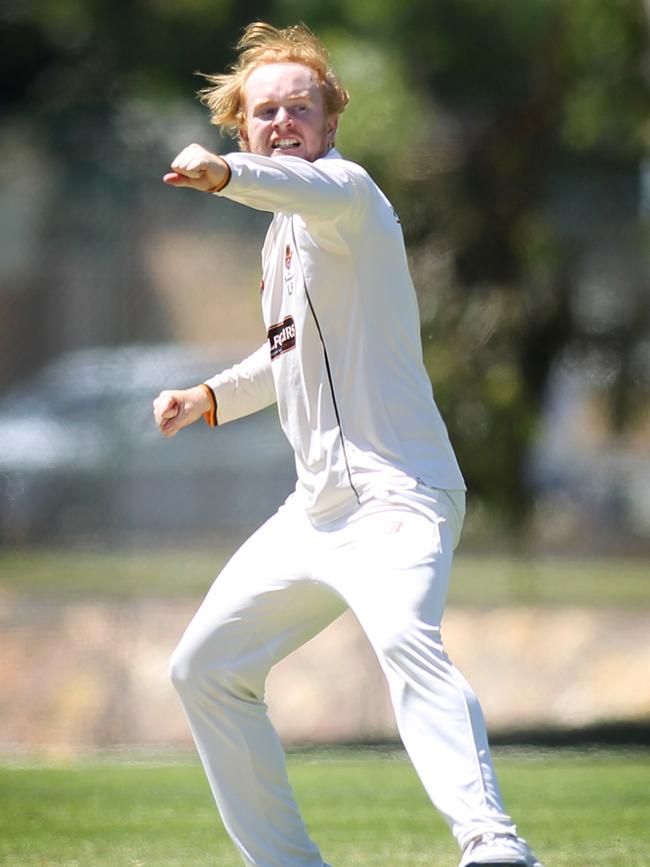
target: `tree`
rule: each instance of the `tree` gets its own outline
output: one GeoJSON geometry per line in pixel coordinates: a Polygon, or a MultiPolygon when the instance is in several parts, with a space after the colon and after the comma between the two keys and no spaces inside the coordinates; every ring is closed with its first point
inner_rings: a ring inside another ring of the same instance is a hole
{"type": "MultiPolygon", "coordinates": [[[[647,20],[643,0],[416,0],[406,3],[395,0],[276,0],[269,4],[207,0],[105,3],[101,0],[37,1],[4,9],[4,39],[0,52],[3,80],[2,109],[5,119],[21,117],[35,143],[43,141],[56,185],[42,233],[54,253],[84,242],[93,257],[110,255],[111,241],[105,227],[82,222],[94,184],[96,210],[119,210],[120,219],[133,220],[144,197],[132,180],[146,171],[146,154],[176,99],[186,100],[197,84],[193,71],[223,69],[243,25],[259,16],[279,24],[303,20],[328,42],[354,98],[338,139],[346,154],[365,163],[391,198],[402,219],[421,305],[426,362],[474,497],[499,513],[512,529],[522,530],[532,505],[525,467],[551,371],[568,352],[580,360],[597,358],[613,372],[604,391],[619,430],[631,424],[649,381],[647,354],[650,327],[640,231],[628,214],[624,231],[618,214],[611,221],[636,268],[603,288],[585,278],[586,249],[612,241],[586,232],[555,193],[556,188],[596,190],[608,178],[634,179],[647,153],[647,20]]],[[[105,293],[147,293],[132,262],[108,271],[105,293]]],[[[47,303],[51,265],[32,282],[25,311],[47,303]]],[[[118,318],[112,339],[124,339],[145,326],[118,318]]],[[[34,331],[33,316],[24,316],[25,333],[16,330],[16,345],[34,331]]]]}
{"type": "MultiPolygon", "coordinates": [[[[610,178],[635,178],[647,147],[647,29],[641,2],[517,0],[415,0],[405,4],[338,1],[336,8],[287,0],[279,4],[288,19],[304,9],[307,20],[333,32],[352,51],[365,41],[373,44],[373,52],[358,52],[357,65],[367,69],[354,83],[357,104],[377,103],[377,89],[388,94],[386,111],[373,114],[365,126],[346,139],[347,152],[360,154],[388,190],[402,216],[424,316],[423,336],[427,365],[474,496],[499,512],[515,534],[525,527],[533,502],[525,468],[552,370],[567,353],[583,359],[605,354],[614,375],[608,388],[613,417],[619,427],[632,423],[650,374],[638,372],[650,329],[648,297],[638,227],[624,228],[622,221],[635,221],[633,206],[626,215],[613,214],[609,230],[625,234],[629,258],[637,263],[610,286],[605,316],[584,315],[579,308],[589,247],[602,243],[598,229],[567,225],[566,205],[553,202],[553,186],[583,186],[589,196],[610,178]]],[[[593,311],[596,301],[584,302],[593,311]]]]}

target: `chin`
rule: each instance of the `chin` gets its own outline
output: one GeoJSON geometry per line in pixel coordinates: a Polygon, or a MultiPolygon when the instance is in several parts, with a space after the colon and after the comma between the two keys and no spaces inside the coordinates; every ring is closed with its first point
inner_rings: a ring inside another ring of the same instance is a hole
{"type": "Polygon", "coordinates": [[[307,160],[311,158],[301,151],[277,151],[273,150],[271,154],[272,158],[279,158],[290,157],[301,158],[307,160]]]}

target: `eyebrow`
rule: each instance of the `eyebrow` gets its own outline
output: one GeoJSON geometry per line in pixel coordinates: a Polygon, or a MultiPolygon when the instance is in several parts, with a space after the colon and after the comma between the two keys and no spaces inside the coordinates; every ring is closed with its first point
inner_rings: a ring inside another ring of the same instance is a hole
{"type": "MultiPolygon", "coordinates": [[[[311,99],[310,92],[308,91],[304,91],[297,94],[293,94],[287,98],[288,103],[307,99],[311,99]]],[[[253,105],[253,109],[259,109],[277,102],[279,101],[276,99],[266,98],[254,103],[253,105]]]]}

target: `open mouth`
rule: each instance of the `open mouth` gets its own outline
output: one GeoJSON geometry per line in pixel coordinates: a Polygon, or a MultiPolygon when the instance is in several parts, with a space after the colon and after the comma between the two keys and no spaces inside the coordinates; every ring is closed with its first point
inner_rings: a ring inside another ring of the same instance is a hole
{"type": "Polygon", "coordinates": [[[286,137],[285,138],[279,139],[272,143],[272,146],[274,153],[279,153],[288,152],[299,147],[300,143],[296,138],[286,137]]]}

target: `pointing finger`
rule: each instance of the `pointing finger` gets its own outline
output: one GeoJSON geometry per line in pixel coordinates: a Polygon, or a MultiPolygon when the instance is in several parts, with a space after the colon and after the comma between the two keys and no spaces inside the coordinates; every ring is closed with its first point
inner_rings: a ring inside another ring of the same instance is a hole
{"type": "Polygon", "coordinates": [[[163,177],[163,182],[170,185],[177,185],[183,183],[186,179],[184,176],[177,172],[166,173],[163,177]]]}

